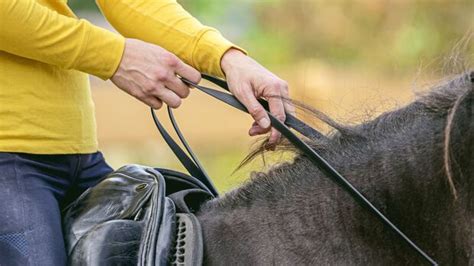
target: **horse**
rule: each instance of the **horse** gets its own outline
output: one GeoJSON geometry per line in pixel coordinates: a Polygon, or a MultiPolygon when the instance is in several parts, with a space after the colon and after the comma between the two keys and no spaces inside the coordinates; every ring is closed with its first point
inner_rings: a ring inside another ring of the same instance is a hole
{"type": "MultiPolygon", "coordinates": [[[[472,157],[474,145],[474,72],[465,72],[437,85],[404,107],[384,113],[373,120],[352,126],[340,124],[316,111],[311,113],[334,129],[333,133],[304,140],[349,180],[407,235],[440,264],[459,265],[474,265],[474,161],[472,157]]],[[[203,229],[205,265],[409,265],[422,263],[420,257],[372,215],[359,205],[302,154],[295,150],[296,156],[291,162],[284,162],[265,172],[253,172],[246,183],[220,197],[204,203],[196,215],[203,229]]],[[[280,149],[291,149],[290,145],[282,143],[280,149]]],[[[263,145],[251,157],[264,149],[263,145]]]]}

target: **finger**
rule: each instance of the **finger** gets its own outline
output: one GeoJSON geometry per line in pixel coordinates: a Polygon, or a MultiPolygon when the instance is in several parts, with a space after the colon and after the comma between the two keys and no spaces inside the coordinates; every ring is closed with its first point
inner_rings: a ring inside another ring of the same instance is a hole
{"type": "Polygon", "coordinates": [[[255,122],[254,122],[249,130],[249,134],[250,136],[261,135],[267,133],[269,130],[269,128],[266,129],[261,127],[255,122]]]}
{"type": "Polygon", "coordinates": [[[296,116],[296,113],[295,108],[291,102],[290,99],[288,86],[286,84],[282,89],[281,94],[283,99],[282,99],[285,109],[286,112],[294,116],[296,116]]]}
{"type": "Polygon", "coordinates": [[[201,79],[201,75],[199,71],[181,61],[180,61],[177,65],[175,69],[175,73],[182,77],[187,79],[194,83],[199,83],[201,79]]]}
{"type": "Polygon", "coordinates": [[[161,85],[157,85],[159,86],[155,87],[150,96],[154,96],[165,103],[172,108],[176,108],[180,106],[181,102],[181,98],[171,90],[161,85]]]}
{"type": "MultiPolygon", "coordinates": [[[[276,117],[279,121],[284,122],[286,118],[285,110],[283,101],[282,100],[281,94],[276,93],[267,97],[271,114],[276,117]]],[[[276,144],[279,140],[281,136],[280,132],[272,128],[271,133],[269,139],[269,144],[271,145],[276,144]]],[[[279,93],[282,90],[278,90],[279,93]]]]}
{"type": "Polygon", "coordinates": [[[268,140],[265,144],[264,148],[267,150],[275,151],[274,150],[276,149],[277,145],[277,143],[275,142],[270,142],[270,140],[268,140]]]}
{"type": "Polygon", "coordinates": [[[257,100],[249,84],[241,84],[240,86],[232,90],[237,98],[246,108],[249,113],[258,124],[261,127],[266,129],[270,127],[270,121],[267,114],[265,110],[257,100]]]}
{"type": "Polygon", "coordinates": [[[149,106],[153,108],[154,109],[160,109],[162,106],[162,101],[154,96],[144,92],[144,89],[140,89],[139,87],[131,86],[127,92],[128,93],[135,98],[149,106]]]}
{"type": "Polygon", "coordinates": [[[281,137],[281,133],[277,130],[274,128],[272,128],[271,131],[270,138],[269,136],[268,143],[270,145],[274,145],[278,143],[281,137]]]}
{"type": "Polygon", "coordinates": [[[142,99],[140,100],[142,101],[149,106],[154,109],[157,110],[161,108],[163,103],[162,102],[162,101],[153,96],[149,96],[142,99]]]}
{"type": "Polygon", "coordinates": [[[182,98],[186,98],[189,94],[190,92],[190,88],[176,76],[173,76],[165,82],[165,86],[172,91],[177,95],[182,98]]]}
{"type": "Polygon", "coordinates": [[[275,94],[266,97],[268,101],[270,112],[273,116],[279,120],[279,121],[284,122],[286,118],[285,110],[281,95],[277,94],[275,94]]]}

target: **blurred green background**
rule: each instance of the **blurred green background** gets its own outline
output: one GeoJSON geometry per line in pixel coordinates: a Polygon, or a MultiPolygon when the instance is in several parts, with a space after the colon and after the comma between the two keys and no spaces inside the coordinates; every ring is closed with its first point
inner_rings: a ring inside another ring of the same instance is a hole
{"type": "MultiPolygon", "coordinates": [[[[465,51],[464,60],[472,62],[474,50],[468,39],[472,34],[474,23],[474,0],[440,1],[401,1],[366,0],[362,1],[284,0],[180,0],[180,4],[203,23],[217,28],[229,39],[248,50],[249,54],[271,70],[289,82],[292,97],[321,110],[343,122],[354,123],[371,118],[386,110],[395,108],[413,99],[415,93],[428,88],[445,74],[455,71],[448,63],[451,50],[456,49],[465,51]]],[[[285,159],[288,155],[272,154],[266,167],[259,159],[233,174],[235,168],[248,152],[255,139],[246,135],[251,122],[250,118],[194,91],[176,114],[184,132],[221,191],[227,191],[244,181],[251,171],[264,169],[273,163],[285,159]]],[[[96,104],[100,146],[109,161],[115,168],[127,163],[137,163],[183,170],[154,129],[146,107],[118,90],[112,84],[92,78],[93,93],[96,104]]],[[[103,19],[93,1],[79,0],[69,0],[70,5],[79,15],[100,26],[112,29],[103,19]]],[[[315,124],[325,130],[324,126],[315,124]]]]}

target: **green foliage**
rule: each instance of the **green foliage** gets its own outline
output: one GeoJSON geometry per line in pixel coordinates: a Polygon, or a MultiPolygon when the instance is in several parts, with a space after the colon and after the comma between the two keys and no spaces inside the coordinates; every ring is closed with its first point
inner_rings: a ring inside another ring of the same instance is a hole
{"type": "MultiPolygon", "coordinates": [[[[267,65],[285,65],[312,58],[332,65],[349,66],[363,65],[367,68],[373,68],[379,71],[393,71],[394,65],[401,71],[414,68],[423,61],[431,60],[446,52],[474,26],[474,1],[466,0],[448,1],[427,1],[423,0],[411,1],[354,1],[290,0],[247,0],[243,1],[227,0],[182,0],[178,1],[192,14],[205,24],[216,27],[226,36],[249,51],[251,55],[267,65]]],[[[71,7],[76,10],[90,10],[98,12],[93,0],[69,0],[71,7]]]]}
{"type": "Polygon", "coordinates": [[[68,4],[73,10],[78,11],[78,10],[85,11],[90,11],[97,12],[99,11],[96,5],[94,0],[68,0],[68,4]]]}
{"type": "Polygon", "coordinates": [[[183,0],[178,2],[183,5],[186,9],[197,17],[202,21],[208,23],[213,23],[211,24],[222,22],[223,18],[222,15],[226,13],[226,11],[231,4],[236,1],[226,0],[183,0]]]}
{"type": "Polygon", "coordinates": [[[294,51],[290,48],[291,42],[289,39],[290,36],[287,36],[266,31],[261,28],[259,24],[254,27],[249,29],[245,34],[241,42],[241,46],[245,47],[248,51],[251,56],[255,58],[259,61],[263,62],[268,65],[284,65],[290,61],[294,51]]]}
{"type": "Polygon", "coordinates": [[[467,0],[451,1],[373,1],[332,1],[282,0],[276,3],[256,4],[258,24],[262,26],[261,30],[272,34],[276,32],[289,37],[285,47],[292,47],[294,51],[284,51],[294,54],[296,61],[308,58],[315,58],[329,64],[344,65],[363,65],[368,68],[372,67],[378,70],[392,70],[394,65],[404,68],[411,69],[424,60],[432,60],[442,54],[447,52],[466,34],[473,29],[474,19],[472,12],[474,8],[474,2],[467,0]]]}

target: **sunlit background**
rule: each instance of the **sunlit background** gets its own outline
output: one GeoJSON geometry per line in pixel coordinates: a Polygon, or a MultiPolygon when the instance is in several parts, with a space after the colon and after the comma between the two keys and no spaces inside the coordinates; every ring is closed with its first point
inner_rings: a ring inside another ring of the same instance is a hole
{"type": "MultiPolygon", "coordinates": [[[[416,93],[427,88],[452,70],[446,59],[453,49],[465,50],[466,60],[472,62],[473,48],[467,40],[474,27],[474,1],[469,0],[437,1],[396,1],[368,0],[362,1],[294,0],[181,0],[180,3],[203,23],[217,28],[229,39],[248,50],[249,54],[278,75],[290,83],[291,97],[325,112],[341,122],[354,123],[374,117],[381,112],[395,108],[411,101],[416,93]]],[[[190,143],[220,190],[226,191],[240,184],[253,170],[262,170],[263,166],[258,160],[234,173],[235,169],[257,139],[246,136],[252,120],[248,117],[194,90],[191,95],[176,112],[177,119],[190,143]]],[[[183,170],[178,162],[156,131],[147,107],[114,87],[111,83],[92,78],[92,89],[95,102],[100,146],[110,164],[116,168],[128,163],[134,163],[183,170]]],[[[78,15],[102,27],[112,29],[103,18],[92,0],[68,0],[78,15]]],[[[166,114],[161,109],[160,116],[165,122],[166,114]]]]}

